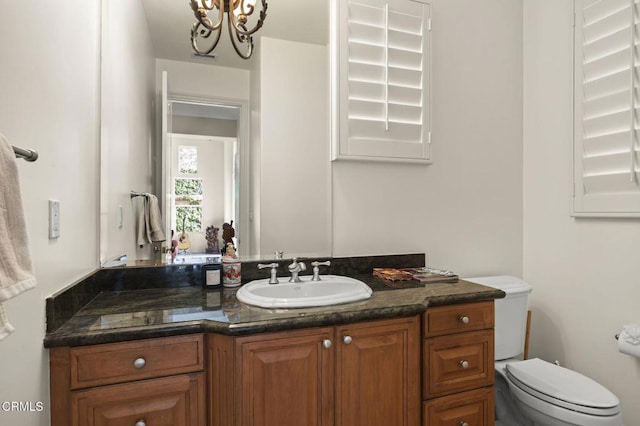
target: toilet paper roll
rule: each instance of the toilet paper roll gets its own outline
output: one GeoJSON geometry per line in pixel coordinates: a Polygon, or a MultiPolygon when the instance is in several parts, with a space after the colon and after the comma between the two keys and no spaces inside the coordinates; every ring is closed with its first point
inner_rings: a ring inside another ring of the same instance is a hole
{"type": "Polygon", "coordinates": [[[630,340],[624,331],[622,331],[619,336],[617,343],[619,352],[625,354],[639,358],[640,358],[640,344],[634,344],[627,341],[630,340]]]}

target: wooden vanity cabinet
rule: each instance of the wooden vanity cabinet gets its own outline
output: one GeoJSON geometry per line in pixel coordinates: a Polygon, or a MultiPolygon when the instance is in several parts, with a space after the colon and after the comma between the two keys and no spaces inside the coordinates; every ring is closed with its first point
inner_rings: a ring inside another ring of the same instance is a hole
{"type": "Polygon", "coordinates": [[[78,347],[60,347],[50,349],[51,426],[117,426],[121,425],[142,426],[162,425],[187,426],[204,426],[206,409],[204,363],[204,335],[194,335],[142,340],[129,342],[78,347]]]}
{"type": "Polygon", "coordinates": [[[494,304],[489,301],[427,308],[422,317],[409,317],[251,335],[238,337],[209,333],[78,347],[59,347],[50,349],[51,399],[51,426],[145,426],[166,425],[183,426],[419,426],[443,426],[447,425],[494,426],[494,304]]]}
{"type": "Polygon", "coordinates": [[[423,426],[457,425],[494,426],[494,305],[493,301],[488,301],[428,308],[424,315],[423,368],[423,426]]]}
{"type": "Polygon", "coordinates": [[[218,426],[361,426],[417,426],[420,422],[420,396],[419,323],[417,317],[375,321],[339,326],[271,333],[233,338],[228,336],[210,335],[208,341],[211,407],[210,424],[218,426]]]}

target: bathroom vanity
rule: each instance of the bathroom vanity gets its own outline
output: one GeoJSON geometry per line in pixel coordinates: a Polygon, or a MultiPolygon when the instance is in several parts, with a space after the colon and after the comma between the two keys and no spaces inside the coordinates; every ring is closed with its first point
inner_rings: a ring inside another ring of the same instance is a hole
{"type": "Polygon", "coordinates": [[[158,424],[224,426],[293,425],[345,426],[372,425],[493,425],[493,299],[505,296],[502,291],[461,280],[456,283],[416,284],[390,287],[370,274],[358,276],[374,290],[370,300],[326,307],[295,309],[262,309],[242,304],[235,299],[235,291],[202,289],[194,286],[179,288],[154,288],[101,292],[45,338],[45,346],[50,348],[51,380],[51,425],[113,425],[151,426],[158,424]]]}

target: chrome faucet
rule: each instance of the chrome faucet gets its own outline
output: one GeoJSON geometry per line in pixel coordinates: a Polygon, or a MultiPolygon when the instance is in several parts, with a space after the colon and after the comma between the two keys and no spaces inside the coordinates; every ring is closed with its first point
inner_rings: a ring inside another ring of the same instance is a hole
{"type": "Polygon", "coordinates": [[[312,281],[320,281],[321,279],[319,275],[319,266],[330,266],[331,262],[329,261],[322,262],[316,261],[310,262],[313,267],[313,276],[311,280],[312,281]]]}
{"type": "Polygon", "coordinates": [[[301,282],[301,280],[298,275],[299,275],[299,272],[304,271],[306,270],[306,266],[304,262],[299,262],[298,263],[297,258],[294,257],[292,262],[289,266],[288,264],[288,269],[291,274],[291,279],[290,277],[289,282],[301,282]]]}
{"type": "Polygon", "coordinates": [[[258,269],[271,268],[271,273],[270,278],[268,282],[270,284],[278,284],[279,282],[277,278],[277,269],[279,265],[278,263],[272,262],[274,263],[266,264],[259,264],[257,265],[258,269]]]}

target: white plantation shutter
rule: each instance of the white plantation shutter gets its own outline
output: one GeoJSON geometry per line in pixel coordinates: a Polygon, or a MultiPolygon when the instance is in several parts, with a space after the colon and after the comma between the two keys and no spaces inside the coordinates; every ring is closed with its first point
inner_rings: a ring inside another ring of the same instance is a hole
{"type": "Polygon", "coordinates": [[[403,160],[428,162],[430,155],[430,6],[422,1],[408,0],[334,0],[334,11],[338,25],[332,39],[333,58],[336,62],[338,79],[334,84],[334,108],[338,111],[333,123],[338,126],[334,133],[333,158],[403,160]]]}
{"type": "Polygon", "coordinates": [[[640,18],[638,0],[575,0],[575,107],[574,176],[574,214],[578,216],[640,216],[640,192],[639,167],[640,91],[640,18]]]}

